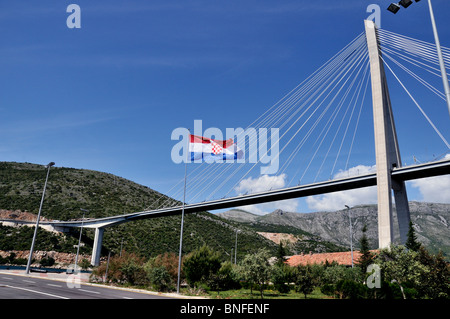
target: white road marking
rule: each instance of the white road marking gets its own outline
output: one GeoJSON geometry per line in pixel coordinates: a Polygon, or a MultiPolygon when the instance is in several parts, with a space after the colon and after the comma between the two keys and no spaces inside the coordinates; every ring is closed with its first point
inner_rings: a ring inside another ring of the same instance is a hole
{"type": "Polygon", "coordinates": [[[81,289],[77,289],[80,291],[91,293],[98,294],[100,294],[100,292],[93,291],[81,289]]]}
{"type": "Polygon", "coordinates": [[[59,285],[51,284],[46,284],[49,286],[61,288],[63,286],[59,285]]]}
{"type": "Polygon", "coordinates": [[[8,285],[6,285],[6,287],[27,291],[40,294],[49,296],[62,299],[69,299],[69,298],[57,295],[47,293],[39,291],[29,289],[25,288],[12,286],[8,285]]]}
{"type": "Polygon", "coordinates": [[[2,277],[2,279],[13,280],[13,278],[6,277],[2,277]]]}
{"type": "Polygon", "coordinates": [[[33,283],[37,283],[35,281],[27,280],[23,280],[23,282],[33,283]]]}
{"type": "Polygon", "coordinates": [[[125,296],[121,298],[126,299],[135,299],[130,297],[125,297],[125,296]]]}

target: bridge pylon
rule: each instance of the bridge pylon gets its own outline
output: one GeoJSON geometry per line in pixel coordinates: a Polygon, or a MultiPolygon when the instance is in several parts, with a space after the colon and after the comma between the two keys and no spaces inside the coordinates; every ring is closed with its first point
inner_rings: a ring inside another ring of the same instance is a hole
{"type": "Polygon", "coordinates": [[[381,54],[381,49],[378,36],[377,27],[373,21],[365,20],[365,29],[370,63],[372,94],[374,127],[376,162],[378,207],[378,226],[379,248],[386,248],[394,241],[393,230],[393,218],[392,189],[394,193],[395,203],[400,235],[400,243],[405,244],[410,221],[410,214],[406,189],[404,181],[398,181],[393,178],[391,174],[393,169],[398,168],[402,165],[393,115],[387,82],[381,54]]]}

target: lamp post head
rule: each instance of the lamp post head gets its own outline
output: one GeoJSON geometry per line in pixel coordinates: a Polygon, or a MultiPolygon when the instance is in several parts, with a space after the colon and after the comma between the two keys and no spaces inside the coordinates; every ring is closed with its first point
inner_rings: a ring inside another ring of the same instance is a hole
{"type": "Polygon", "coordinates": [[[388,8],[388,12],[389,11],[395,14],[400,10],[400,6],[399,5],[395,3],[391,3],[388,8]]]}
{"type": "Polygon", "coordinates": [[[51,167],[55,165],[55,162],[50,162],[47,166],[47,167],[51,167]]]}
{"type": "Polygon", "coordinates": [[[409,7],[412,3],[412,0],[400,0],[399,4],[403,6],[405,8],[409,7]]]}

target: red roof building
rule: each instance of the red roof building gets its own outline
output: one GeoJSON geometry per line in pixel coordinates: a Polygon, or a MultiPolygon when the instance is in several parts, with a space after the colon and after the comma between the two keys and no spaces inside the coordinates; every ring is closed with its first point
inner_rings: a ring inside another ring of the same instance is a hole
{"type": "MultiPolygon", "coordinates": [[[[288,258],[286,262],[289,265],[294,267],[300,265],[325,264],[327,260],[329,264],[334,261],[339,264],[347,266],[351,266],[352,262],[351,251],[346,252],[322,253],[313,254],[309,254],[295,255],[288,258]]],[[[353,257],[354,265],[361,255],[360,251],[353,251],[353,257]]]]}

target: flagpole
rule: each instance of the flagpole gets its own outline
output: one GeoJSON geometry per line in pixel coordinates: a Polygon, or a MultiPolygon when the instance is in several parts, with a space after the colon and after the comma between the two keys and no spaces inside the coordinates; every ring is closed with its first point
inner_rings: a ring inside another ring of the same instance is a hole
{"type": "Polygon", "coordinates": [[[177,290],[177,294],[181,293],[180,292],[180,282],[181,270],[182,248],[183,237],[184,215],[185,205],[186,191],[187,169],[188,157],[189,153],[190,133],[189,129],[188,131],[189,131],[187,144],[186,155],[185,169],[184,184],[183,200],[182,205],[182,215],[181,222],[180,239],[179,252],[178,273],[177,290]]]}

